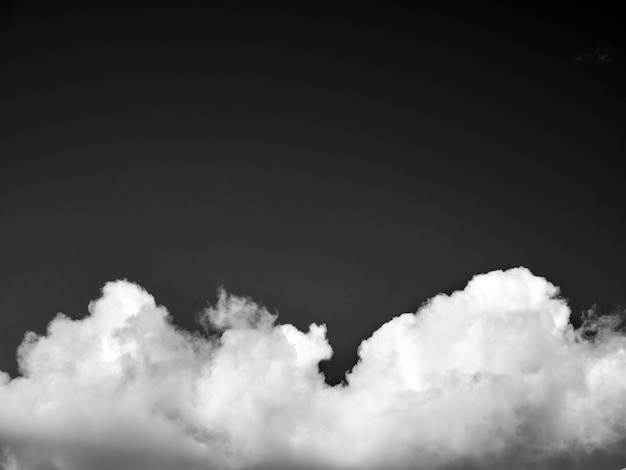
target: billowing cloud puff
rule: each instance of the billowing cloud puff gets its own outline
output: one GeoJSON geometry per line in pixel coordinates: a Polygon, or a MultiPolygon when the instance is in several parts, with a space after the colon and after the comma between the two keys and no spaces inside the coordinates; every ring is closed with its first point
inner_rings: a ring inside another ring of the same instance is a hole
{"type": "Polygon", "coordinates": [[[221,292],[216,306],[208,308],[199,318],[208,334],[189,333],[173,326],[165,308],[157,305],[153,297],[133,283],[121,281],[105,284],[101,298],[89,305],[89,315],[77,321],[58,314],[43,337],[28,332],[18,352],[21,376],[13,379],[0,371],[0,442],[5,470],[204,469],[298,468],[353,469],[571,468],[599,452],[612,456],[626,440],[626,337],[619,331],[617,318],[588,319],[578,332],[569,323],[570,310],[554,285],[522,268],[475,276],[462,291],[432,298],[416,312],[398,316],[382,326],[359,346],[359,362],[347,376],[347,384],[327,386],[317,364],[333,355],[323,325],[312,324],[305,333],[288,324],[276,324],[276,317],[249,299],[221,292]]]}

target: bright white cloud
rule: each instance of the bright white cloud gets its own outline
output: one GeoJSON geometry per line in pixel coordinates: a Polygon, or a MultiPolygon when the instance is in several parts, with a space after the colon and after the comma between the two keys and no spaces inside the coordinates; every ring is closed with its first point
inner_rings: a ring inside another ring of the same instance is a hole
{"type": "Polygon", "coordinates": [[[57,315],[43,337],[28,333],[18,353],[22,376],[12,380],[0,371],[0,441],[4,446],[4,467],[8,470],[34,470],[44,463],[60,470],[151,469],[331,468],[335,469],[544,468],[561,459],[573,459],[620,445],[626,437],[626,337],[612,330],[616,321],[588,322],[584,331],[595,333],[590,340],[569,324],[570,310],[554,285],[522,268],[475,276],[462,291],[434,297],[415,314],[405,314],[390,320],[359,346],[359,362],[348,376],[348,385],[327,386],[317,364],[333,354],[323,325],[311,325],[305,333],[288,324],[276,324],[276,317],[250,300],[221,292],[217,305],[204,311],[201,322],[221,334],[208,337],[180,330],[171,324],[167,311],[139,286],[122,280],[106,284],[101,298],[89,305],[89,315],[79,321],[57,315]]]}

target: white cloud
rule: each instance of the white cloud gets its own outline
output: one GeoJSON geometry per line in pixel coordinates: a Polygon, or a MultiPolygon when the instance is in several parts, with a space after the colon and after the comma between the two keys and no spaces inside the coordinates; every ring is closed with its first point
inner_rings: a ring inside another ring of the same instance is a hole
{"type": "MultiPolygon", "coordinates": [[[[208,337],[179,330],[171,324],[167,311],[141,288],[124,280],[107,284],[82,321],[57,315],[43,337],[29,333],[18,352],[22,376],[12,380],[0,372],[0,441],[4,446],[4,469],[33,470],[44,462],[59,470],[207,468],[230,469],[280,467],[363,469],[394,468],[545,468],[555,459],[574,458],[619,445],[626,436],[626,336],[606,330],[587,340],[569,324],[570,309],[552,284],[522,268],[476,276],[462,291],[433,298],[415,314],[403,314],[386,323],[359,347],[360,361],[348,375],[348,385],[329,387],[324,381],[317,364],[332,355],[324,325],[313,325],[304,333],[292,326],[276,324],[276,317],[250,300],[221,292],[217,305],[204,311],[201,322],[222,334],[208,337]]],[[[615,325],[605,321],[595,329],[615,325]]]]}

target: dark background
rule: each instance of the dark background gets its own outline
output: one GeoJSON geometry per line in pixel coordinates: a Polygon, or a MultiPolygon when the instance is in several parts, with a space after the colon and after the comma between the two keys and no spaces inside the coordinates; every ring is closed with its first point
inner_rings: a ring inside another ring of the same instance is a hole
{"type": "Polygon", "coordinates": [[[431,296],[463,287],[473,274],[523,265],[561,287],[578,323],[581,311],[598,302],[607,311],[626,301],[626,229],[624,218],[625,83],[623,38],[624,16],[598,3],[553,13],[542,9],[386,9],[363,5],[352,8],[298,2],[298,8],[209,3],[205,7],[159,2],[148,4],[17,2],[5,4],[0,14],[0,369],[16,374],[15,350],[27,329],[44,332],[47,323],[59,310],[78,319],[106,280],[126,278],[142,285],[170,310],[177,324],[195,329],[194,315],[214,299],[217,286],[251,297],[302,329],[312,322],[327,323],[335,358],[322,366],[332,384],[355,362],[357,344],[392,316],[415,309],[431,296]]]}

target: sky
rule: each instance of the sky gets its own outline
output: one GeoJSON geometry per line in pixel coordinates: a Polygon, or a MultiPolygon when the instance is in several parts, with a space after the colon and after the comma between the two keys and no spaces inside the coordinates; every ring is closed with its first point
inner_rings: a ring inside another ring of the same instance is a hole
{"type": "MultiPolygon", "coordinates": [[[[220,288],[277,316],[276,324],[307,332],[310,324],[326,325],[325,338],[333,352],[315,354],[324,375],[315,388],[347,382],[346,373],[361,359],[360,376],[369,376],[358,345],[403,312],[414,312],[432,297],[464,290],[474,275],[525,266],[530,276],[559,287],[575,328],[581,326],[581,314],[594,306],[607,315],[626,303],[626,261],[622,159],[625,148],[623,15],[600,4],[551,12],[526,8],[477,9],[349,7],[309,4],[279,8],[212,2],[201,6],[182,3],[53,3],[8,1],[0,11],[0,284],[0,371],[19,376],[16,352],[27,331],[43,334],[58,311],[74,319],[88,318],[88,306],[107,282],[125,279],[145,289],[168,310],[172,323],[188,331],[204,332],[196,321],[220,301],[220,288]]],[[[326,395],[311,392],[311,403],[324,403],[326,395]]],[[[374,390],[355,386],[346,396],[374,390]]]]}

